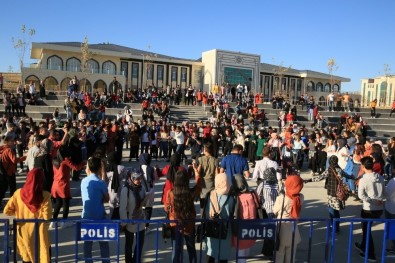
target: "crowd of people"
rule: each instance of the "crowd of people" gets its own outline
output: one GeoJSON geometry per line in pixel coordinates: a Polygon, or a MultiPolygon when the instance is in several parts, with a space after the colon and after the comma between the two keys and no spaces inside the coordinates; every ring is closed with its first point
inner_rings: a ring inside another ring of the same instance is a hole
{"type": "MultiPolygon", "coordinates": [[[[50,227],[68,228],[70,222],[55,222],[62,209],[62,219],[68,219],[71,195],[70,180],[78,181],[85,166],[86,176],[81,180],[82,219],[126,219],[135,220],[151,218],[154,204],[154,186],[161,176],[166,178],[161,201],[168,218],[179,222],[171,224],[172,262],[183,262],[182,248],[185,241],[190,262],[196,262],[195,236],[199,236],[203,230],[198,231],[194,220],[200,215],[203,219],[258,219],[257,207],[265,211],[265,218],[298,219],[303,205],[302,184],[325,179],[328,198],[329,219],[338,218],[346,203],[337,198],[336,190],[340,180],[347,182],[351,195],[362,202],[361,218],[379,218],[384,211],[387,218],[395,218],[395,181],[393,174],[395,159],[395,138],[391,138],[386,148],[381,141],[367,139],[362,116],[343,114],[338,126],[322,125],[323,116],[317,112],[310,128],[296,124],[297,110],[287,101],[275,100],[275,107],[283,109],[278,118],[278,127],[265,127],[266,114],[257,107],[262,97],[243,87],[233,91],[222,87],[205,98],[204,94],[188,86],[184,96],[175,95],[168,97],[169,91],[146,91],[143,97],[132,95],[141,105],[144,114],[137,119],[128,107],[119,113],[115,120],[110,120],[101,110],[99,117],[85,109],[97,103],[105,108],[108,99],[72,90],[64,105],[68,120],[62,120],[55,112],[53,118],[36,123],[31,119],[22,119],[17,124],[14,118],[3,117],[4,144],[0,149],[0,171],[1,177],[0,202],[4,205],[3,200],[8,189],[11,197],[5,206],[4,213],[25,219],[33,218],[52,219],[50,227]],[[207,121],[185,122],[177,125],[169,121],[170,105],[180,103],[181,98],[186,98],[184,104],[203,104],[211,108],[212,116],[207,121]],[[26,182],[21,190],[16,190],[16,173],[28,172],[26,182]],[[160,168],[151,164],[153,159],[165,161],[166,165],[160,168]],[[311,179],[302,180],[300,172],[311,171],[311,179]],[[247,182],[250,178],[257,182],[257,189],[252,189],[247,182]],[[233,113],[229,106],[231,100],[238,101],[233,113]],[[194,200],[199,200],[201,211],[195,211],[194,200]],[[110,209],[110,215],[105,214],[105,203],[110,209]],[[194,187],[190,188],[190,180],[194,180],[194,187]]],[[[276,256],[276,262],[289,262],[296,254],[301,237],[297,228],[292,242],[292,223],[283,222],[281,226],[280,245],[276,253],[274,242],[265,241],[261,252],[268,257],[276,256]]],[[[230,227],[227,232],[217,235],[206,233],[207,262],[226,262],[237,245],[237,234],[230,227]]],[[[139,262],[144,252],[144,237],[151,231],[148,223],[122,224],[125,235],[125,262],[139,262]]],[[[28,238],[18,244],[23,261],[32,261],[32,246],[28,238]]],[[[41,251],[49,258],[48,228],[44,223],[40,232],[43,244],[41,251]]],[[[239,256],[248,257],[255,241],[248,240],[239,246],[239,256]]],[[[355,244],[363,258],[368,224],[363,224],[363,242],[355,244]]],[[[92,257],[92,242],[84,242],[84,255],[87,259],[92,257]]],[[[109,250],[107,242],[99,242],[102,259],[108,257],[109,250]]],[[[375,259],[373,237],[370,238],[368,259],[375,259]]],[[[20,238],[31,237],[32,228],[25,226],[20,238]]],[[[307,104],[309,110],[317,107],[312,96],[307,104]]],[[[395,244],[391,244],[388,253],[395,253],[395,244]]],[[[341,228],[336,224],[334,232],[339,233],[341,228]]]]}

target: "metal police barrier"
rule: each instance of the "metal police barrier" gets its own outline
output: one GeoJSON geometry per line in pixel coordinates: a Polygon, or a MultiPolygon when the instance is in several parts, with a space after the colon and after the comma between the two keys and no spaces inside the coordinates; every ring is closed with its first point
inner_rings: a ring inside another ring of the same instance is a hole
{"type": "Polygon", "coordinates": [[[6,219],[0,219],[0,227],[2,227],[4,239],[3,240],[3,262],[9,262],[10,249],[9,244],[9,234],[10,236],[9,221],[6,219]]]}
{"type": "MultiPolygon", "coordinates": [[[[149,223],[156,226],[154,232],[155,242],[145,243],[150,246],[154,245],[154,253],[151,251],[143,252],[145,257],[149,254],[154,262],[164,262],[158,255],[165,250],[171,249],[167,243],[160,243],[161,235],[161,227],[163,223],[177,223],[176,229],[183,229],[182,224],[176,221],[166,220],[99,220],[95,221],[81,220],[54,220],[55,226],[54,233],[51,233],[52,239],[52,261],[57,262],[64,260],[59,254],[59,238],[61,233],[64,239],[64,231],[72,235],[66,236],[74,240],[74,261],[78,262],[82,260],[105,260],[119,262],[121,253],[120,249],[121,231],[120,225],[126,223],[137,224],[137,233],[139,233],[139,223],[149,223]],[[117,247],[115,255],[110,255],[110,258],[81,258],[78,251],[80,242],[113,242],[117,247]],[[60,230],[59,224],[63,222],[74,222],[73,229],[60,230]]],[[[332,221],[328,219],[310,219],[288,220],[283,219],[281,224],[289,224],[291,231],[285,232],[287,238],[290,243],[290,262],[293,262],[295,253],[297,252],[299,262],[352,262],[353,240],[354,223],[368,222],[368,230],[372,224],[380,223],[384,225],[383,231],[379,231],[382,235],[381,263],[387,259],[391,261],[395,258],[386,254],[386,240],[395,240],[395,220],[378,219],[374,220],[342,218],[334,220],[334,223],[338,222],[342,223],[342,234],[345,228],[349,227],[347,255],[338,249],[336,241],[339,237],[332,227],[332,221]],[[302,242],[297,249],[296,245],[296,235],[301,233],[302,242]]],[[[231,220],[227,222],[229,231],[236,226],[237,231],[233,230],[233,234],[237,236],[237,246],[232,249],[233,257],[237,262],[241,259],[269,259],[261,256],[261,252],[254,253],[250,256],[239,256],[239,243],[244,240],[274,240],[277,232],[278,219],[268,219],[266,220],[231,220]]],[[[39,238],[38,233],[39,225],[44,223],[49,225],[49,221],[39,220],[14,220],[13,221],[14,237],[13,261],[17,263],[16,246],[16,229],[18,224],[34,223],[34,252],[38,251],[39,238]]],[[[4,262],[9,262],[9,241],[8,235],[4,235],[4,262]]],[[[205,262],[206,253],[202,241],[198,250],[199,262],[205,262]]],[[[136,236],[136,247],[137,259],[139,256],[139,234],[136,236]]],[[[8,221],[3,220],[5,234],[9,231],[8,221]]],[[[210,221],[198,219],[193,221],[198,225],[210,221]]],[[[38,253],[34,253],[35,261],[39,262],[38,253]]],[[[274,254],[270,259],[275,259],[277,252],[274,248],[274,254]]],[[[254,246],[263,246],[262,242],[257,242],[254,246]]],[[[221,250],[221,243],[226,241],[219,240],[218,246],[221,250]]],[[[178,242],[177,233],[174,242],[178,242]]],[[[344,242],[345,235],[340,237],[344,242]]],[[[366,255],[368,247],[364,247],[366,255]]],[[[369,230],[367,240],[369,245],[369,230]]],[[[365,262],[369,261],[365,257],[365,262]]]]}

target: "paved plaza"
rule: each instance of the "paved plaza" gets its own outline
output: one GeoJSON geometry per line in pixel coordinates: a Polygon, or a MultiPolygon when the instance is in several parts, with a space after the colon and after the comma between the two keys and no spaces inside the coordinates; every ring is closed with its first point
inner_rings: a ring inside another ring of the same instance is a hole
{"type": "MultiPolygon", "coordinates": [[[[328,215],[326,203],[327,199],[326,192],[324,188],[324,181],[318,182],[306,183],[302,191],[305,199],[302,207],[301,218],[318,219],[326,219],[328,215]]],[[[159,262],[171,262],[171,243],[168,239],[166,243],[161,236],[161,232],[157,233],[156,226],[151,225],[152,231],[146,235],[144,247],[144,262],[153,262],[156,258],[156,238],[159,237],[158,244],[159,248],[158,253],[158,258],[159,262]]],[[[75,231],[74,227],[63,229],[59,229],[59,239],[58,262],[74,262],[75,256],[75,231]]],[[[310,262],[324,262],[325,254],[325,241],[326,227],[325,223],[319,222],[313,222],[313,235],[311,245],[311,258],[310,262]]],[[[336,242],[334,262],[347,262],[347,256],[349,237],[349,225],[342,225],[340,234],[337,235],[335,241],[336,242]]],[[[300,222],[299,226],[302,238],[302,242],[298,247],[296,258],[296,262],[308,262],[308,255],[310,223],[306,222],[300,222]]],[[[72,197],[70,211],[70,219],[80,220],[82,207],[80,191],[80,182],[71,181],[71,185],[72,197]]],[[[162,177],[155,187],[155,204],[152,219],[164,219],[165,215],[163,207],[160,203],[165,177],[162,177]]],[[[361,209],[361,203],[354,201],[352,197],[347,202],[346,209],[341,212],[341,217],[349,218],[358,217],[361,209]]],[[[382,247],[383,229],[384,224],[375,224],[372,228],[378,260],[381,260],[380,253],[382,247]]],[[[259,239],[252,249],[250,254],[253,256],[262,257],[261,250],[263,241],[259,239]]],[[[352,242],[361,241],[361,225],[358,223],[354,225],[353,238],[352,242]]],[[[128,150],[123,151],[124,160],[123,164],[128,167],[133,167],[139,165],[134,161],[130,163],[127,162],[128,150]]],[[[352,258],[352,262],[362,262],[358,252],[354,248],[351,254],[352,258]]],[[[120,261],[124,261],[124,235],[121,234],[120,261]]],[[[55,244],[55,230],[50,230],[51,241],[52,245],[52,255],[55,256],[54,242],[55,244]]],[[[114,259],[117,251],[117,247],[115,242],[111,242],[110,248],[111,254],[114,259]]],[[[25,174],[17,176],[19,188],[24,182],[25,174]]],[[[270,262],[272,261],[259,258],[257,259],[249,259],[248,262],[270,262]]],[[[99,257],[99,246],[94,246],[94,256],[99,257]]],[[[153,165],[157,165],[161,168],[167,163],[153,161],[153,165]]],[[[305,179],[310,178],[310,172],[303,172],[301,176],[305,179]]],[[[79,247],[79,256],[82,257],[83,253],[82,243],[80,242],[79,247]]],[[[250,179],[249,183],[254,189],[257,184],[250,179]]],[[[196,244],[198,252],[198,259],[200,259],[200,244],[196,244]]],[[[395,258],[387,258],[385,262],[394,262],[395,258]]],[[[184,248],[184,258],[187,262],[187,255],[186,248],[184,248]]],[[[202,262],[206,262],[204,249],[202,253],[203,257],[202,262]]],[[[0,219],[10,218],[1,213],[0,219]]],[[[0,261],[3,261],[3,252],[0,253],[0,261]]],[[[0,241],[0,247],[3,248],[3,238],[0,241]]],[[[0,235],[4,235],[2,225],[0,235]]],[[[196,202],[196,211],[200,210],[196,202]]],[[[235,253],[231,262],[235,262],[235,253]]]]}

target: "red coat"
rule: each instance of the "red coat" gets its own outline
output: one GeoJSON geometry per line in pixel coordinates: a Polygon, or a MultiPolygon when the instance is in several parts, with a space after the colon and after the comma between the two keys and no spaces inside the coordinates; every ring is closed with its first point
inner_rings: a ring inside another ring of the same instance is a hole
{"type": "Polygon", "coordinates": [[[71,170],[81,170],[84,165],[84,163],[80,163],[79,165],[74,165],[69,158],[65,158],[57,169],[55,166],[53,166],[54,174],[54,181],[52,186],[51,193],[52,197],[67,198],[71,198],[70,183],[71,174],[71,170]]]}

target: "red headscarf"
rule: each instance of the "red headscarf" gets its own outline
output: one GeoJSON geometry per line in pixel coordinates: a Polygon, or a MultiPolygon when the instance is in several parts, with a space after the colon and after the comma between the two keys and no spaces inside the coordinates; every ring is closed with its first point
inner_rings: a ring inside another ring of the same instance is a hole
{"type": "Polygon", "coordinates": [[[27,174],[27,178],[25,183],[20,192],[21,198],[24,203],[29,209],[33,213],[38,211],[43,201],[43,191],[44,177],[44,173],[42,169],[38,168],[34,168],[27,174]]]}
{"type": "Polygon", "coordinates": [[[292,175],[288,176],[285,182],[286,191],[286,195],[293,201],[290,213],[290,216],[295,219],[299,218],[300,213],[302,204],[299,193],[300,193],[303,187],[303,180],[299,177],[301,176],[292,175]]]}

